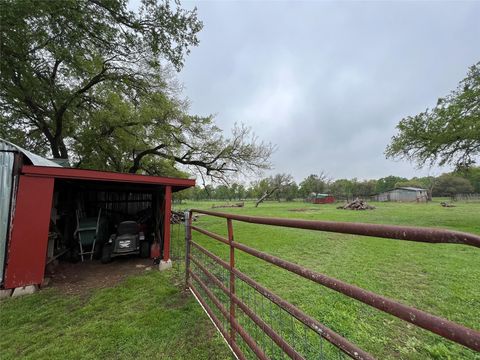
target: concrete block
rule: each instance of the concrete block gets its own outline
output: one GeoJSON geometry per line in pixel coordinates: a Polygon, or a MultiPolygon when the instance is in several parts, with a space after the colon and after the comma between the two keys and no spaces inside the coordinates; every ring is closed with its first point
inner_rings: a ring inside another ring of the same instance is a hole
{"type": "Polygon", "coordinates": [[[172,263],[171,259],[167,260],[168,261],[161,260],[159,266],[159,270],[162,271],[172,268],[172,263]]]}
{"type": "Polygon", "coordinates": [[[14,289],[13,292],[12,297],[14,297],[32,294],[39,290],[37,285],[27,285],[29,286],[19,287],[14,289]]]}
{"type": "Polygon", "coordinates": [[[12,294],[13,290],[11,289],[0,289],[0,299],[10,297],[12,294]]]}

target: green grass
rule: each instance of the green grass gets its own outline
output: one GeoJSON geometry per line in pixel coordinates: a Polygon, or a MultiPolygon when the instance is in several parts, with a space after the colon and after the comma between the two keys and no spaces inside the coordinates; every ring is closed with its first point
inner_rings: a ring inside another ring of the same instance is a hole
{"type": "Polygon", "coordinates": [[[179,273],[175,270],[167,273],[154,271],[131,277],[116,287],[93,291],[89,296],[65,296],[54,289],[44,290],[29,296],[2,300],[0,304],[0,356],[1,360],[22,358],[30,359],[231,359],[230,354],[222,339],[218,336],[207,317],[194,299],[181,289],[179,273]]]}
{"type": "MultiPolygon", "coordinates": [[[[235,240],[255,248],[344,281],[476,329],[480,329],[480,249],[467,246],[447,244],[428,244],[265,226],[234,222],[235,240]]],[[[236,251],[236,265],[244,272],[365,350],[380,358],[429,359],[480,359],[479,355],[469,350],[349,298],[272,266],[241,252],[236,251]]],[[[310,219],[438,227],[480,234],[480,203],[457,203],[455,208],[443,208],[436,202],[425,204],[378,203],[375,211],[349,211],[336,209],[336,205],[315,205],[298,202],[294,203],[267,202],[256,208],[248,202],[245,208],[228,208],[215,210],[241,214],[310,219]],[[304,212],[288,211],[299,208],[310,209],[304,212]]],[[[193,238],[224,259],[228,258],[227,247],[195,232],[193,238]]],[[[225,220],[202,216],[197,225],[226,236],[225,220]]],[[[187,203],[184,207],[210,208],[212,203],[187,203]]]]}
{"type": "MultiPolygon", "coordinates": [[[[231,359],[229,351],[194,298],[182,291],[182,270],[178,268],[166,273],[152,272],[130,277],[115,287],[91,291],[89,295],[78,296],[61,294],[55,288],[43,290],[33,295],[0,301],[0,359],[28,358],[43,359],[125,359],[130,358],[153,359],[231,359]]],[[[256,225],[234,222],[235,240],[311,269],[392,298],[476,329],[480,329],[480,249],[452,244],[425,244],[256,225]]],[[[478,354],[337,293],[237,251],[236,264],[244,272],[379,359],[480,359],[478,354]]],[[[480,203],[459,203],[453,208],[442,208],[438,202],[427,204],[411,204],[379,203],[376,210],[362,212],[337,210],[334,205],[313,205],[300,202],[286,203],[267,202],[254,209],[252,202],[244,208],[215,209],[220,211],[263,216],[440,227],[480,234],[480,203]],[[288,211],[299,208],[310,209],[305,212],[288,211]]],[[[238,281],[237,293],[298,348],[304,346],[302,336],[282,332],[289,320],[280,314],[264,312],[269,307],[259,297],[255,297],[238,281]]],[[[221,234],[226,234],[225,220],[202,216],[196,224],[221,234]]],[[[225,259],[228,253],[226,246],[194,233],[194,239],[225,259]]],[[[315,354],[317,360],[320,345],[326,355],[332,354],[325,343],[307,333],[306,338],[314,344],[304,353],[315,354]]],[[[183,245],[183,235],[180,227],[174,227],[172,252],[178,256],[183,245]]],[[[212,203],[190,203],[178,207],[211,208],[212,203]]],[[[279,354],[268,348],[267,352],[274,358],[280,358],[279,354]]],[[[243,325],[250,330],[254,328],[240,316],[243,325]]],[[[252,332],[254,338],[261,339],[260,332],[252,332]]],[[[300,326],[293,324],[294,331],[301,331],[300,326]]],[[[260,345],[270,347],[263,339],[260,345]]]]}

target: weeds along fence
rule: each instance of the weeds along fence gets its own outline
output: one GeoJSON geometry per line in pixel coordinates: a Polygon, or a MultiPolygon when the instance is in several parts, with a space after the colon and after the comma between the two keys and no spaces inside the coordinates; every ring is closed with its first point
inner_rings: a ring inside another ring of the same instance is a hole
{"type": "Polygon", "coordinates": [[[474,194],[476,193],[472,194],[456,194],[452,196],[452,200],[454,201],[473,202],[480,202],[480,194],[474,194]]]}
{"type": "Polygon", "coordinates": [[[178,226],[178,234],[185,234],[183,250],[178,238],[174,242],[172,254],[179,259],[183,254],[185,261],[186,286],[191,291],[229,345],[237,359],[341,359],[345,358],[364,359],[374,359],[373,355],[363,350],[347,339],[243,273],[236,266],[236,253],[240,251],[271,265],[282,269],[362,303],[376,310],[392,315],[397,318],[478,352],[480,348],[480,332],[404,304],[301,266],[242,244],[234,239],[233,221],[273,226],[339,233],[429,243],[451,243],[480,248],[480,236],[454,231],[426,228],[369,224],[316,221],[246,216],[192,209],[186,216],[184,231],[178,226]],[[191,221],[193,214],[225,220],[226,237],[195,225],[191,221]],[[191,233],[204,235],[218,246],[225,246],[228,257],[227,262],[198,243],[191,233]]]}
{"type": "Polygon", "coordinates": [[[185,238],[185,223],[171,223],[171,230],[170,237],[171,235],[170,253],[170,257],[172,261],[172,265],[176,268],[179,269],[183,268],[185,264],[184,262],[186,254],[185,251],[186,247],[185,238]]]}

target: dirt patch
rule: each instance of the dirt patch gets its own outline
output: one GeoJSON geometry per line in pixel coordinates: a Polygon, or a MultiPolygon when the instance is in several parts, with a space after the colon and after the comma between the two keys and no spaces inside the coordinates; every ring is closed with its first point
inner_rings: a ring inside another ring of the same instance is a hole
{"type": "Polygon", "coordinates": [[[321,209],[311,208],[297,208],[295,209],[290,209],[287,211],[298,212],[303,212],[314,211],[318,211],[321,209]]]}
{"type": "Polygon", "coordinates": [[[187,302],[191,300],[191,295],[190,291],[186,290],[182,290],[177,293],[173,295],[168,297],[162,304],[162,306],[166,309],[180,309],[184,307],[187,303],[187,302]]]}
{"type": "Polygon", "coordinates": [[[51,278],[47,286],[59,289],[62,293],[82,295],[87,294],[94,289],[112,287],[123,281],[127,276],[144,273],[149,270],[152,271],[158,267],[153,264],[153,260],[134,257],[119,257],[114,259],[109,264],[103,264],[97,260],[76,263],[60,262],[46,277],[51,278]]]}

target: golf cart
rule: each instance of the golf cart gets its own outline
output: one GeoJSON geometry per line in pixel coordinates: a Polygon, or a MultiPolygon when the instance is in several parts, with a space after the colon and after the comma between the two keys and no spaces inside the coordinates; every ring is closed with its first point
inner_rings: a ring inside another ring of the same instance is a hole
{"type": "Polygon", "coordinates": [[[102,263],[109,263],[113,257],[125,255],[135,254],[139,255],[143,258],[148,258],[150,255],[150,245],[138,223],[134,221],[123,221],[118,226],[116,234],[112,234],[108,240],[103,246],[101,259],[102,263]]]}

